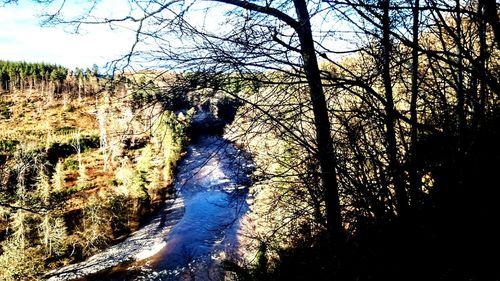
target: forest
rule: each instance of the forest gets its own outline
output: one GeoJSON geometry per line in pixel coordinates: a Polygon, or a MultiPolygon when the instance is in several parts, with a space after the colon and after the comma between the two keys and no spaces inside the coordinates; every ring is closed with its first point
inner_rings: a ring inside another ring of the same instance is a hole
{"type": "MultiPolygon", "coordinates": [[[[244,205],[249,207],[238,220],[238,254],[227,255],[218,262],[221,280],[499,280],[499,185],[496,175],[500,166],[500,41],[499,4],[491,0],[292,0],[127,1],[125,14],[102,15],[99,10],[100,1],[87,1],[88,6],[75,16],[66,0],[41,3],[49,8],[42,18],[53,25],[73,28],[76,33],[89,24],[131,29],[135,37],[129,53],[101,68],[71,70],[54,64],[0,61],[0,280],[44,280],[47,272],[84,260],[110,246],[127,239],[161,208],[162,201],[178,197],[176,176],[200,134],[217,134],[251,157],[253,164],[244,205]],[[205,126],[196,121],[203,110],[214,111],[224,128],[205,126]]],[[[176,279],[144,279],[149,280],[213,280],[185,275],[176,279]]],[[[96,275],[85,280],[115,280],[96,275]]]]}
{"type": "MultiPolygon", "coordinates": [[[[71,71],[61,66],[33,63],[0,61],[4,89],[1,96],[0,141],[1,187],[0,192],[2,216],[0,227],[2,245],[0,279],[5,280],[38,280],[44,271],[86,258],[101,249],[124,238],[130,232],[137,229],[141,220],[154,210],[169,195],[167,191],[175,163],[179,157],[185,137],[183,131],[188,121],[178,121],[170,111],[143,106],[142,99],[151,95],[145,88],[125,89],[124,82],[116,89],[97,73],[97,69],[83,71],[79,70],[71,71]]],[[[147,80],[144,74],[140,83],[145,84],[147,80]]]]}

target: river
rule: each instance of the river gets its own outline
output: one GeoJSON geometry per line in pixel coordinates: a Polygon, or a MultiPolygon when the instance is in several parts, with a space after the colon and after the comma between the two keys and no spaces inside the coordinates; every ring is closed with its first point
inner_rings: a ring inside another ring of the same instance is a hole
{"type": "Polygon", "coordinates": [[[178,198],[165,202],[165,207],[140,229],[124,241],[80,263],[68,266],[50,273],[49,281],[65,280],[220,280],[224,273],[220,265],[222,260],[237,255],[240,221],[243,215],[248,211],[247,192],[250,181],[249,177],[252,167],[249,157],[222,137],[205,135],[195,138],[187,148],[187,152],[178,165],[174,186],[178,198]]]}

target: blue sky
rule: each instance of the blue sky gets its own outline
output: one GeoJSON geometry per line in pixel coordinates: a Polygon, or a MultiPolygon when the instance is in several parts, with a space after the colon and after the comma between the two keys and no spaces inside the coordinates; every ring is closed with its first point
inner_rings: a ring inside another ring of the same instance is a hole
{"type": "MultiPolygon", "coordinates": [[[[40,16],[44,10],[53,11],[65,0],[52,0],[52,6],[45,7],[35,4],[35,0],[18,0],[19,4],[0,5],[0,59],[5,60],[56,63],[73,69],[77,67],[86,68],[96,64],[100,66],[127,53],[132,46],[135,38],[134,28],[137,23],[119,23],[111,31],[107,25],[91,25],[84,26],[81,34],[73,34],[71,28],[60,25],[53,27],[40,27],[41,20],[40,16]]],[[[91,14],[100,18],[121,18],[128,15],[141,16],[142,12],[140,8],[131,5],[128,0],[108,0],[99,2],[91,14]]],[[[188,18],[192,24],[202,26],[211,30],[222,30],[219,23],[224,23],[224,12],[231,8],[222,8],[218,5],[217,10],[211,10],[209,16],[204,14],[204,4],[202,0],[198,11],[192,8],[188,18]]],[[[73,16],[85,14],[85,8],[95,1],[88,0],[68,0],[63,10],[66,15],[73,16]]],[[[353,48],[348,42],[352,36],[342,33],[339,38],[329,38],[321,43],[338,51],[353,48]]],[[[321,35],[323,29],[328,30],[334,26],[338,29],[349,29],[341,22],[333,21],[329,18],[316,17],[313,22],[316,31],[321,35]]],[[[342,55],[330,54],[333,59],[342,55]]],[[[141,48],[149,48],[145,43],[141,48]]],[[[171,40],[172,44],[177,41],[171,40]]]]}
{"type": "MultiPolygon", "coordinates": [[[[90,67],[95,63],[101,66],[107,62],[116,58],[127,51],[131,45],[132,39],[131,35],[123,31],[111,31],[105,26],[96,26],[88,27],[80,34],[74,34],[62,26],[50,27],[40,27],[40,16],[43,7],[30,2],[21,0],[18,4],[12,4],[0,6],[0,59],[5,60],[56,63],[70,68],[81,67],[90,67]]],[[[79,9],[73,5],[70,9],[79,9]]]]}

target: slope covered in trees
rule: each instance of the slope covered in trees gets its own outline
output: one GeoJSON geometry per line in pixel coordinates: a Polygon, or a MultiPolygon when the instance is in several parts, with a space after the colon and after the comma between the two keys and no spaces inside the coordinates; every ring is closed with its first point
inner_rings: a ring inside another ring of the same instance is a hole
{"type": "MultiPolygon", "coordinates": [[[[2,113],[0,117],[0,223],[0,280],[38,280],[45,271],[73,262],[79,261],[116,242],[121,240],[138,227],[141,221],[164,201],[171,191],[169,187],[175,165],[180,156],[186,137],[184,130],[189,122],[188,114],[179,119],[168,105],[146,103],[144,99],[155,93],[148,90],[147,76],[136,74],[112,86],[110,79],[99,77],[96,71],[79,83],[67,69],[55,66],[24,63],[2,62],[2,66],[9,71],[9,81],[7,90],[0,94],[2,113]],[[23,69],[39,67],[48,73],[65,73],[60,80],[31,80],[21,79],[23,69]],[[131,82],[137,78],[141,80],[136,83],[131,82]]],[[[164,95],[164,101],[170,100],[164,95]]]]}

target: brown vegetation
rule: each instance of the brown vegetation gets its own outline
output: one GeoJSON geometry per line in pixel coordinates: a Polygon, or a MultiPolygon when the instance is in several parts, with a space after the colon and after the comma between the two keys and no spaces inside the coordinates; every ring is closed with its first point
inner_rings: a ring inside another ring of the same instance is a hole
{"type": "Polygon", "coordinates": [[[28,91],[25,87],[13,88],[1,94],[0,101],[6,112],[0,120],[0,152],[4,160],[1,164],[0,208],[1,212],[0,237],[0,280],[36,279],[46,270],[83,259],[99,250],[124,238],[129,233],[137,228],[142,220],[163,202],[172,179],[172,170],[181,153],[185,137],[183,131],[184,123],[177,121],[177,116],[167,111],[158,111],[157,106],[134,99],[141,86],[129,87],[122,83],[118,91],[109,90],[93,92],[88,89],[105,89],[107,81],[97,79],[92,82],[80,83],[78,87],[70,87],[72,81],[63,80],[61,85],[66,85],[57,97],[52,98],[48,92],[35,87],[28,91]],[[79,87],[86,87],[86,92],[71,92],[79,87]]]}

